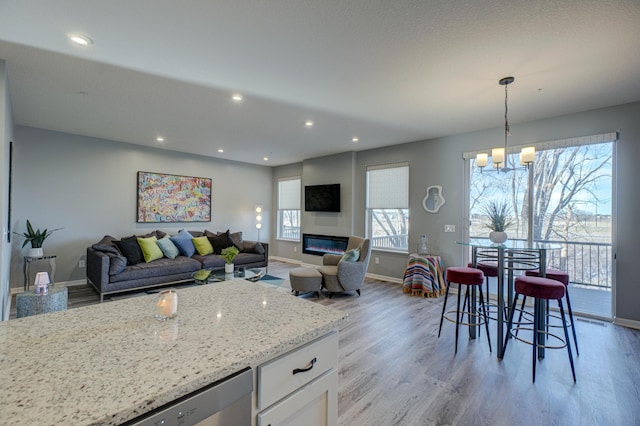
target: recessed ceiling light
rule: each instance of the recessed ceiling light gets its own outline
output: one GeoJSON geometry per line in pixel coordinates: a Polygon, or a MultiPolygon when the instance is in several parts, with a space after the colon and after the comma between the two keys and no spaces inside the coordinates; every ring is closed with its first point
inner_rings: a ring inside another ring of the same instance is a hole
{"type": "Polygon", "coordinates": [[[236,94],[232,95],[232,100],[236,102],[241,102],[243,100],[243,96],[240,94],[236,94]]]}
{"type": "Polygon", "coordinates": [[[306,120],[308,121],[305,121],[305,126],[308,127],[312,127],[314,124],[314,122],[310,120],[306,120]]]}
{"type": "Polygon", "coordinates": [[[269,157],[265,156],[263,158],[264,161],[268,161],[269,159],[269,157]]]}
{"type": "Polygon", "coordinates": [[[88,46],[94,43],[93,42],[88,36],[82,34],[74,33],[70,33],[69,35],[68,33],[68,38],[74,43],[81,46],[88,46]]]}
{"type": "Polygon", "coordinates": [[[157,138],[156,136],[156,141],[159,142],[164,142],[164,138],[160,136],[158,136],[157,138]]]}
{"type": "Polygon", "coordinates": [[[352,137],[351,141],[355,143],[359,142],[359,138],[357,137],[352,137]]]}
{"type": "Polygon", "coordinates": [[[219,153],[223,153],[224,151],[224,149],[218,149],[217,152],[219,153]]]}

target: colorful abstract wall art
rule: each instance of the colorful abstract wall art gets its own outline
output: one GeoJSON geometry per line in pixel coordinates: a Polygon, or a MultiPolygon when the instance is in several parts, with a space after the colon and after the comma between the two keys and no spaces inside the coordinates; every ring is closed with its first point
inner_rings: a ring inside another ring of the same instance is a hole
{"type": "Polygon", "coordinates": [[[212,179],[205,178],[163,174],[138,171],[137,222],[149,223],[166,222],[211,222],[212,179]]]}

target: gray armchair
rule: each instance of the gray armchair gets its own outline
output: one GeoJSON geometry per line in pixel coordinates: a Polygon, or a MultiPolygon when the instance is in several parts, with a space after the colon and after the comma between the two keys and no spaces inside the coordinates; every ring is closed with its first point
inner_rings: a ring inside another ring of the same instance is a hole
{"type": "Polygon", "coordinates": [[[348,241],[347,250],[358,248],[360,252],[360,256],[358,260],[354,262],[344,261],[340,262],[341,256],[332,254],[325,254],[323,257],[323,266],[319,267],[318,271],[322,274],[324,287],[330,292],[329,297],[331,298],[334,292],[355,291],[360,295],[360,288],[363,284],[369,261],[371,249],[370,244],[370,240],[354,236],[350,236],[348,241]]]}

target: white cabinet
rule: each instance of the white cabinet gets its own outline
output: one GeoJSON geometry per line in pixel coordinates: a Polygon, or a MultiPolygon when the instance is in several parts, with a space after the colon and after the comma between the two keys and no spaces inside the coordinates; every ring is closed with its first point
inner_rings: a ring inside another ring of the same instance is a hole
{"type": "Polygon", "coordinates": [[[257,426],[306,425],[333,426],[337,424],[337,379],[338,333],[333,332],[328,335],[278,357],[262,365],[257,368],[257,426]]]}

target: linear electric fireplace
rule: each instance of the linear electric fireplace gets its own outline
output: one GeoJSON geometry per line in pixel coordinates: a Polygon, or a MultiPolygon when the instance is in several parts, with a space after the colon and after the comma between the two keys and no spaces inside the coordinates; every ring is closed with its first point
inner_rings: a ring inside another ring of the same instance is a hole
{"type": "Polygon", "coordinates": [[[343,254],[347,247],[348,241],[348,237],[307,234],[303,234],[303,253],[321,256],[327,253],[334,254],[343,254]]]}

